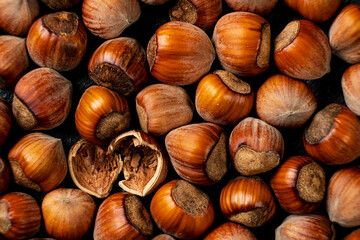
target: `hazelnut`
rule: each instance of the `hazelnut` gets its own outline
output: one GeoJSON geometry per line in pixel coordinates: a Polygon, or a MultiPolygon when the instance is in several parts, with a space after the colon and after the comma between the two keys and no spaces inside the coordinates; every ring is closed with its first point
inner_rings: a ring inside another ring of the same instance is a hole
{"type": "Polygon", "coordinates": [[[57,239],[70,240],[80,239],[89,231],[91,226],[92,226],[95,215],[96,205],[93,199],[89,195],[82,191],[77,189],[62,188],[58,188],[46,194],[42,202],[41,208],[46,230],[47,233],[57,239]]]}
{"type": "Polygon", "coordinates": [[[75,125],[80,135],[86,140],[94,144],[101,145],[107,144],[115,137],[129,128],[131,116],[129,106],[126,98],[106,88],[98,86],[91,86],[85,90],[79,101],[75,114],[75,125]]]}
{"type": "Polygon", "coordinates": [[[151,201],[150,208],[153,219],[159,228],[164,232],[180,239],[192,239],[201,236],[212,224],[214,220],[215,214],[213,205],[208,195],[189,183],[183,180],[174,180],[167,183],[158,189],[151,201]]]}
{"type": "Polygon", "coordinates": [[[8,156],[14,179],[17,184],[36,190],[36,191],[47,192],[57,187],[65,179],[67,172],[67,164],[64,149],[61,140],[46,134],[35,132],[37,133],[31,133],[21,138],[10,150],[8,156]]]}
{"type": "Polygon", "coordinates": [[[138,41],[132,38],[124,37],[109,40],[100,45],[93,54],[89,62],[88,69],[89,77],[97,84],[108,88],[126,96],[136,92],[146,84],[148,80],[148,74],[145,51],[138,41]]]}
{"type": "Polygon", "coordinates": [[[4,159],[0,157],[0,194],[3,194],[8,188],[10,184],[10,171],[8,163],[4,161],[4,159]]]}
{"type": "Polygon", "coordinates": [[[233,12],[222,16],[216,24],[213,34],[213,40],[220,63],[225,70],[240,76],[254,76],[262,73],[269,67],[269,63],[271,44],[271,35],[269,23],[263,18],[257,14],[245,12],[233,12]]]}
{"type": "Polygon", "coordinates": [[[139,0],[142,2],[149,5],[161,5],[166,3],[170,0],[139,0]]]}
{"type": "Polygon", "coordinates": [[[101,204],[98,210],[95,221],[94,233],[93,234],[94,240],[120,239],[139,240],[146,240],[153,234],[153,226],[150,215],[146,208],[143,205],[139,198],[131,194],[122,192],[118,192],[105,199],[101,204]]]}
{"type": "Polygon", "coordinates": [[[82,7],[82,14],[83,20],[85,25],[92,34],[101,38],[105,39],[109,39],[114,38],[118,36],[128,27],[139,19],[141,12],[139,1],[137,0],[84,0],[82,7]]]}
{"type": "Polygon", "coordinates": [[[41,214],[39,205],[33,197],[25,193],[17,192],[10,192],[0,197],[0,234],[7,239],[25,239],[30,237],[36,234],[40,230],[41,222],[41,214]]]}
{"type": "Polygon", "coordinates": [[[80,19],[75,13],[62,11],[45,15],[37,20],[32,26],[27,37],[26,43],[29,55],[36,64],[42,67],[49,67],[59,71],[68,71],[73,69],[79,65],[85,54],[87,43],[87,33],[80,19]]]}
{"type": "Polygon", "coordinates": [[[281,74],[277,74],[267,79],[259,89],[257,93],[256,102],[256,111],[260,119],[276,127],[283,128],[298,128],[304,125],[308,121],[315,111],[317,107],[317,102],[314,94],[310,87],[303,81],[293,79],[281,74]]]}
{"type": "Polygon", "coordinates": [[[244,225],[248,227],[259,227],[270,221],[275,215],[276,206],[275,201],[271,192],[267,185],[263,181],[260,177],[238,177],[231,180],[223,187],[220,196],[220,207],[223,214],[227,219],[244,225]]]}
{"type": "Polygon", "coordinates": [[[49,68],[39,68],[31,71],[22,77],[16,85],[14,91],[12,106],[12,112],[17,123],[25,130],[46,130],[55,128],[64,122],[70,112],[72,100],[72,83],[56,71],[49,68]]]}
{"type": "Polygon", "coordinates": [[[167,234],[162,234],[158,235],[155,237],[151,239],[153,240],[175,240],[174,238],[167,234]]]}
{"type": "Polygon", "coordinates": [[[0,36],[0,89],[12,88],[24,73],[28,66],[29,62],[25,44],[25,38],[22,38],[8,35],[0,36]]]}
{"type": "Polygon", "coordinates": [[[333,53],[342,59],[346,62],[350,64],[360,63],[360,38],[359,34],[360,28],[360,8],[359,4],[349,4],[341,11],[332,24],[329,30],[329,40],[333,53]]]}
{"type": "Polygon", "coordinates": [[[0,28],[1,28],[12,35],[23,35],[27,34],[33,22],[38,16],[40,13],[40,8],[37,0],[0,0],[0,28]]]}
{"type": "Polygon", "coordinates": [[[306,20],[294,20],[289,23],[286,26],[275,39],[275,50],[274,57],[275,63],[279,70],[285,74],[291,77],[304,80],[312,80],[320,78],[330,71],[331,51],[328,38],[322,30],[318,26],[311,22],[306,20]]]}
{"type": "Polygon", "coordinates": [[[324,22],[330,19],[335,13],[340,6],[341,4],[341,0],[315,0],[310,2],[306,0],[284,0],[285,3],[293,10],[297,12],[307,19],[314,22],[324,22]]]}
{"type": "Polygon", "coordinates": [[[354,167],[349,167],[338,170],[331,178],[328,184],[326,204],[326,208],[329,215],[330,221],[338,223],[341,227],[355,227],[360,226],[360,197],[359,199],[360,191],[360,168],[353,166],[354,167]]]}
{"type": "Polygon", "coordinates": [[[345,237],[343,240],[356,240],[360,239],[360,229],[357,229],[355,230],[345,237]]]}
{"type": "Polygon", "coordinates": [[[11,111],[9,105],[4,99],[0,97],[0,147],[4,145],[7,138],[9,134],[12,124],[12,120],[11,111]]]}
{"type": "Polygon", "coordinates": [[[231,222],[226,222],[217,227],[213,230],[207,235],[205,236],[204,240],[231,240],[235,239],[250,240],[256,240],[256,238],[252,233],[252,232],[245,227],[239,224],[231,222]]]}
{"type": "Polygon", "coordinates": [[[207,121],[223,125],[234,125],[236,124],[250,113],[252,109],[254,101],[254,93],[249,84],[236,77],[236,76],[229,72],[221,70],[217,70],[212,73],[210,73],[200,80],[196,90],[195,101],[196,110],[201,117],[206,121],[207,121]]]}
{"type": "Polygon", "coordinates": [[[271,170],[279,164],[284,154],[284,141],[281,133],[275,128],[263,121],[259,119],[248,117],[238,123],[232,131],[229,140],[230,157],[236,170],[243,175],[254,175],[271,170]]]}
{"type": "Polygon", "coordinates": [[[306,152],[312,157],[321,162],[332,165],[346,164],[354,160],[360,156],[360,121],[355,114],[351,112],[348,108],[340,104],[332,103],[327,106],[315,115],[309,127],[305,131],[303,138],[303,141],[306,152]]]}
{"type": "Polygon", "coordinates": [[[205,31],[207,31],[213,28],[216,22],[219,18],[222,12],[222,1],[220,0],[177,0],[177,2],[170,8],[169,15],[171,21],[181,21],[196,25],[205,31]]]}
{"type": "Polygon", "coordinates": [[[263,16],[269,14],[275,7],[278,1],[279,0],[225,0],[226,4],[233,10],[236,11],[242,11],[255,13],[263,16]]]}
{"type": "Polygon", "coordinates": [[[350,66],[344,73],[341,80],[342,88],[343,93],[346,104],[351,111],[357,115],[360,116],[360,83],[358,79],[360,79],[360,64],[355,64],[357,65],[350,66]]]}
{"type": "Polygon", "coordinates": [[[215,57],[215,51],[210,39],[204,31],[198,27],[188,23],[177,21],[171,21],[159,27],[148,43],[147,50],[147,58],[149,65],[151,75],[161,82],[176,85],[186,85],[194,83],[200,80],[210,69],[215,57]]]}
{"type": "Polygon", "coordinates": [[[193,118],[194,104],[186,91],[182,87],[163,84],[154,84],[146,87],[137,94],[136,99],[136,109],[142,131],[158,136],[164,135],[173,129],[184,125],[190,122],[193,118]]]}
{"type": "Polygon", "coordinates": [[[313,160],[312,158],[304,156],[295,156],[288,159],[279,167],[271,179],[270,184],[278,200],[281,207],[286,211],[295,214],[304,214],[312,212],[320,206],[325,196],[326,184],[325,173],[322,167],[313,160]]]}
{"type": "Polygon", "coordinates": [[[79,3],[82,0],[40,0],[46,5],[53,10],[61,10],[69,8],[79,3]]]}
{"type": "Polygon", "coordinates": [[[293,240],[310,239],[314,239],[335,240],[335,230],[329,219],[321,215],[310,214],[308,215],[291,215],[286,218],[282,223],[275,231],[275,240],[287,240],[291,239],[293,240]]]}

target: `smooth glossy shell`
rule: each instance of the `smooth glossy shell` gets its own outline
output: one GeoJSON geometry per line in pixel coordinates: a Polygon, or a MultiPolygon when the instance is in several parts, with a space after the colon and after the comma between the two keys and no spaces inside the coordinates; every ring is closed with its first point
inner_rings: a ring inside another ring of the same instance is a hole
{"type": "Polygon", "coordinates": [[[195,101],[195,106],[197,111],[202,118],[207,121],[222,125],[235,125],[243,118],[247,116],[251,111],[254,103],[254,93],[249,84],[241,80],[231,73],[222,70],[218,70],[213,73],[210,73],[200,80],[196,90],[195,101]]]}
{"type": "Polygon", "coordinates": [[[80,239],[91,229],[95,215],[96,205],[93,199],[86,193],[78,189],[59,188],[46,194],[42,202],[42,213],[44,220],[46,232],[57,239],[71,240],[76,239],[80,239]]]}
{"type": "Polygon", "coordinates": [[[329,182],[328,187],[326,203],[326,208],[329,215],[330,220],[337,223],[343,227],[353,227],[360,226],[360,197],[359,199],[360,191],[360,171],[359,167],[348,167],[339,170],[332,176],[329,182]]]}
{"type": "Polygon", "coordinates": [[[257,75],[265,71],[269,66],[271,33],[269,23],[263,18],[257,14],[245,12],[233,12],[222,16],[216,24],[215,27],[212,40],[213,40],[220,63],[225,70],[240,76],[252,76],[257,75]]]}
{"type": "Polygon", "coordinates": [[[344,238],[344,240],[356,240],[360,239],[360,229],[357,229],[355,230],[344,238]]]}
{"type": "Polygon", "coordinates": [[[126,98],[106,88],[98,86],[92,86],[87,88],[80,99],[75,114],[75,125],[80,135],[86,140],[94,144],[103,145],[111,141],[115,137],[129,128],[130,124],[130,112],[128,103],[126,98]],[[109,116],[109,122],[99,125],[102,119],[105,119],[109,116]]]}
{"type": "Polygon", "coordinates": [[[308,154],[317,160],[330,165],[336,165],[348,163],[354,160],[360,156],[360,121],[355,114],[351,112],[348,108],[340,104],[333,103],[329,105],[321,111],[326,111],[331,108],[337,109],[335,113],[331,116],[320,116],[318,112],[314,118],[308,129],[305,131],[303,139],[305,149],[308,154]],[[321,125],[329,125],[330,127],[326,133],[319,135],[322,132],[317,128],[321,125]],[[308,137],[306,137],[312,133],[316,136],[320,135],[321,137],[318,137],[317,141],[313,141],[308,137]],[[312,127],[313,120],[317,120],[317,126],[312,127]]]}
{"type": "Polygon", "coordinates": [[[36,190],[36,191],[47,192],[57,187],[64,179],[67,173],[67,164],[65,152],[61,140],[42,133],[37,132],[28,134],[21,138],[10,150],[8,156],[15,182],[26,187],[36,190]]]}
{"type": "Polygon", "coordinates": [[[308,121],[315,111],[317,107],[317,102],[314,94],[310,87],[303,81],[292,79],[284,75],[277,74],[267,79],[259,89],[257,93],[256,102],[256,110],[259,117],[264,121],[276,127],[283,128],[298,128],[304,125],[308,121]]]}
{"type": "Polygon", "coordinates": [[[357,4],[350,4],[344,8],[336,18],[332,24],[329,30],[329,38],[330,44],[334,54],[338,56],[345,61],[350,64],[360,63],[360,6],[357,4]]]}
{"type": "Polygon", "coordinates": [[[25,42],[25,38],[22,38],[8,35],[0,36],[0,89],[4,89],[13,87],[22,75],[23,75],[29,64],[29,61],[26,48],[25,42]]]}
{"type": "Polygon", "coordinates": [[[320,215],[310,214],[308,215],[291,215],[286,218],[282,223],[275,231],[275,240],[311,239],[326,240],[335,240],[335,235],[336,237],[335,231],[333,226],[327,217],[320,215]]]}
{"type": "Polygon", "coordinates": [[[275,63],[279,70],[285,74],[291,77],[304,80],[312,80],[320,78],[330,71],[331,51],[328,38],[322,30],[315,24],[307,20],[294,20],[286,25],[286,26],[282,31],[275,39],[275,50],[274,57],[275,63]]]}
{"type": "Polygon", "coordinates": [[[346,104],[351,111],[357,115],[360,116],[360,64],[356,64],[348,68],[344,73],[341,81],[343,93],[346,104]]]}
{"type": "Polygon", "coordinates": [[[128,27],[139,19],[141,12],[140,5],[138,0],[84,0],[82,7],[82,15],[84,23],[90,32],[96,36],[100,37],[104,39],[109,39],[114,38],[118,36],[128,27]]]}
{"type": "MultiPolygon", "coordinates": [[[[176,203],[173,197],[174,189],[178,181],[184,181],[182,180],[174,180],[163,185],[155,194],[151,202],[150,209],[153,219],[160,229],[166,233],[181,239],[189,239],[198,237],[206,231],[210,227],[214,220],[215,215],[214,208],[211,201],[208,199],[208,206],[205,207],[197,212],[196,209],[187,209],[195,214],[189,214],[181,207],[176,203]]],[[[187,199],[191,199],[190,204],[195,204],[196,199],[186,194],[187,199]]]]}
{"type": "Polygon", "coordinates": [[[73,69],[78,66],[84,57],[87,46],[87,33],[79,17],[74,12],[56,12],[44,16],[38,19],[32,26],[27,37],[26,44],[29,55],[36,64],[42,67],[49,67],[59,71],[68,71],[73,69]]]}
{"type": "Polygon", "coordinates": [[[36,234],[40,230],[41,222],[41,213],[40,208],[38,204],[34,198],[28,194],[19,192],[10,192],[0,197],[0,232],[2,236],[8,239],[25,239],[30,237],[36,234]]]}
{"type": "Polygon", "coordinates": [[[171,21],[159,27],[155,34],[149,42],[147,49],[147,58],[149,65],[151,75],[161,82],[176,85],[186,85],[194,83],[200,80],[210,69],[215,58],[215,50],[207,34],[201,29],[191,24],[178,21],[171,21]]]}
{"type": "Polygon", "coordinates": [[[205,236],[204,240],[232,240],[236,239],[249,240],[256,240],[256,238],[252,233],[252,232],[245,227],[239,224],[231,222],[228,222],[224,223],[212,230],[209,234],[205,236]]]}
{"type": "Polygon", "coordinates": [[[220,195],[220,207],[223,214],[227,219],[244,225],[250,227],[256,227],[261,226],[270,221],[274,217],[276,209],[275,201],[271,192],[267,185],[258,177],[238,177],[229,181],[223,188],[220,195]]]}
{"type": "Polygon", "coordinates": [[[97,84],[108,88],[124,95],[130,95],[144,86],[148,80],[148,74],[145,50],[136,39],[125,37],[121,37],[115,39],[109,40],[100,45],[93,54],[89,61],[88,69],[89,77],[97,84]]]}
{"type": "Polygon", "coordinates": [[[0,147],[4,145],[7,138],[9,134],[12,124],[12,120],[11,111],[9,105],[4,99],[0,97],[0,147]]]}
{"type": "Polygon", "coordinates": [[[285,3],[293,10],[301,14],[303,17],[315,22],[324,22],[330,19],[335,13],[340,6],[341,4],[341,0],[316,0],[312,1],[302,0],[284,0],[285,3]]]}

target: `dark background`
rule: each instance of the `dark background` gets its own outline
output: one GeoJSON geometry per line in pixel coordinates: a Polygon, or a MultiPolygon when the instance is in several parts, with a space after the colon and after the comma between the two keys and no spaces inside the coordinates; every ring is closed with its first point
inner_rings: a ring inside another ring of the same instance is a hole
{"type": "MultiPolygon", "coordinates": [[[[81,64],[74,70],[61,73],[73,83],[73,107],[66,121],[55,129],[43,132],[52,136],[62,139],[66,155],[73,144],[80,139],[74,124],[74,116],[77,104],[84,90],[94,83],[88,78],[87,69],[88,61],[92,54],[105,40],[94,36],[88,30],[88,46],[86,54],[81,64]]],[[[306,82],[312,87],[318,102],[318,111],[322,109],[327,105],[334,102],[344,104],[341,86],[341,78],[343,73],[350,65],[333,55],[331,63],[331,72],[320,79],[306,82]]],[[[120,36],[132,37],[138,40],[145,49],[149,40],[159,26],[168,21],[168,9],[176,0],[172,0],[168,3],[160,6],[151,6],[141,3],[141,16],[139,20],[123,32],[120,36]]],[[[272,42],[289,21],[303,18],[289,8],[280,0],[275,9],[265,17],[271,24],[272,42]]],[[[213,226],[209,231],[227,220],[222,215],[219,205],[219,198],[222,187],[231,179],[238,175],[232,167],[220,182],[210,187],[199,187],[209,195],[215,207],[216,217],[213,226]]],[[[284,159],[297,155],[307,155],[303,146],[302,135],[305,128],[288,130],[281,129],[285,142],[285,148],[284,159]]],[[[277,203],[277,211],[273,220],[264,226],[250,229],[258,239],[274,239],[274,231],[289,214],[282,210],[277,203]]],[[[14,121],[8,138],[5,144],[0,150],[0,156],[6,159],[9,149],[22,137],[30,132],[22,130],[14,121]]],[[[271,56],[270,68],[261,75],[249,78],[241,78],[250,84],[255,92],[265,80],[274,74],[279,73],[271,56]]],[[[46,193],[38,193],[32,190],[19,186],[12,182],[7,192],[18,191],[28,193],[36,198],[40,205],[46,193]]],[[[341,5],[334,17],[324,23],[318,24],[326,34],[333,20],[343,7],[351,2],[360,4],[360,0],[343,0],[341,5]]],[[[132,110],[132,122],[131,129],[140,129],[136,113],[134,96],[127,98],[132,110]]],[[[351,163],[344,166],[323,166],[328,180],[336,170],[349,165],[360,165],[359,158],[351,163]]],[[[334,223],[337,239],[341,239],[356,228],[345,229],[334,223]]],[[[0,96],[4,98],[11,104],[13,90],[0,90],[0,96]]],[[[69,174],[59,187],[76,188],[69,174]]],[[[194,102],[196,83],[185,87],[194,102]]],[[[170,165],[166,182],[179,177],[170,165]]],[[[141,199],[148,210],[153,193],[141,199]]],[[[81,3],[67,10],[76,12],[81,17],[81,3]]],[[[42,15],[53,12],[40,1],[42,15]]],[[[40,231],[35,237],[48,237],[43,224],[40,231]]],[[[259,175],[269,184],[269,180],[273,171],[259,175]]],[[[203,122],[195,111],[192,123],[203,122]]],[[[122,190],[115,182],[111,194],[122,190]]],[[[216,59],[210,71],[221,68],[216,59]]],[[[327,215],[324,204],[316,212],[327,215]]],[[[224,1],[223,3],[223,14],[230,12],[224,1]]],[[[154,236],[161,233],[154,223],[154,236]]],[[[91,230],[83,239],[92,239],[92,230],[91,230]]],[[[38,67],[30,61],[29,71],[38,67]]],[[[104,200],[93,197],[98,206],[104,200]]],[[[150,78],[149,84],[156,83],[156,79],[150,78]]],[[[257,117],[254,108],[250,116],[257,117]]],[[[230,134],[232,128],[227,126],[226,130],[230,134]]],[[[159,142],[163,145],[163,138],[158,138],[159,142]]],[[[212,37],[212,30],[207,34],[212,37]]],[[[8,34],[1,30],[0,34],[8,34]]]]}

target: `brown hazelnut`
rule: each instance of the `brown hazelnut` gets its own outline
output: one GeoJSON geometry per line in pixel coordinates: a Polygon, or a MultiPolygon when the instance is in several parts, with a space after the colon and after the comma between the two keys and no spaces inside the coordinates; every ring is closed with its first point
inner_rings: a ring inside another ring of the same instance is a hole
{"type": "Polygon", "coordinates": [[[291,215],[286,218],[282,223],[275,231],[275,240],[290,240],[312,239],[335,240],[335,230],[333,226],[327,217],[320,215],[311,214],[307,215],[291,215]]]}
{"type": "Polygon", "coordinates": [[[10,171],[8,163],[6,162],[0,156],[0,194],[3,194],[8,188],[10,184],[10,171]]]}
{"type": "Polygon", "coordinates": [[[240,76],[254,76],[262,73],[269,67],[269,63],[271,44],[271,35],[269,23],[263,18],[257,14],[245,12],[233,12],[222,16],[216,24],[213,34],[213,40],[220,63],[225,70],[240,76]]]}
{"type": "Polygon", "coordinates": [[[167,234],[162,234],[158,235],[155,237],[151,239],[153,240],[175,240],[173,237],[167,234]]]}
{"type": "Polygon", "coordinates": [[[58,188],[46,194],[42,202],[41,208],[46,230],[47,233],[57,239],[72,240],[80,239],[91,229],[95,215],[96,205],[93,199],[89,195],[82,191],[77,189],[62,188],[58,188]]]}
{"type": "Polygon", "coordinates": [[[256,111],[260,119],[276,127],[283,128],[298,128],[304,125],[308,121],[315,111],[317,107],[317,102],[314,94],[310,87],[305,82],[300,80],[296,80],[281,74],[277,74],[267,79],[259,89],[257,93],[256,102],[256,111]]]}
{"type": "Polygon", "coordinates": [[[200,80],[210,69],[215,58],[215,50],[208,36],[203,30],[198,27],[188,23],[177,21],[171,21],[159,27],[148,43],[147,50],[147,58],[149,65],[151,75],[161,82],[176,85],[186,85],[194,83],[200,80]]]}
{"type": "Polygon", "coordinates": [[[326,185],[325,173],[322,167],[313,160],[312,158],[304,156],[295,156],[288,159],[279,167],[271,179],[270,184],[278,200],[281,207],[286,211],[295,214],[304,214],[312,212],[319,207],[325,197],[326,185]]]}
{"type": "Polygon", "coordinates": [[[193,118],[194,104],[186,91],[182,87],[163,84],[154,84],[146,87],[137,94],[136,99],[136,109],[142,131],[158,136],[164,135],[173,129],[184,125],[190,122],[193,118]]]}
{"type": "Polygon", "coordinates": [[[360,229],[357,229],[355,230],[345,237],[343,240],[356,240],[360,239],[360,229]]]}
{"type": "Polygon", "coordinates": [[[274,57],[275,63],[279,70],[285,74],[291,77],[304,80],[312,80],[320,78],[330,71],[331,51],[328,38],[322,30],[315,24],[307,20],[294,20],[289,23],[286,26],[275,39],[275,50],[274,57]]]}
{"type": "Polygon", "coordinates": [[[310,2],[311,1],[303,0],[284,0],[285,3],[293,10],[299,13],[305,18],[311,20],[309,21],[318,22],[324,22],[330,19],[335,13],[340,6],[341,4],[341,0],[314,0],[310,2]]]}
{"type": "Polygon", "coordinates": [[[97,84],[108,88],[126,96],[136,92],[146,84],[148,80],[148,74],[145,51],[138,41],[132,38],[124,37],[119,37],[121,38],[112,39],[105,42],[95,51],[89,61],[88,69],[89,77],[97,84]]]}
{"type": "Polygon", "coordinates": [[[28,238],[36,234],[40,230],[41,222],[41,213],[39,205],[33,197],[25,193],[17,192],[10,192],[0,197],[0,234],[7,239],[23,239],[28,238]]]}
{"type": "Polygon", "coordinates": [[[139,0],[142,2],[149,5],[161,5],[166,3],[170,0],[139,0]]]}
{"type": "Polygon", "coordinates": [[[340,104],[332,103],[327,106],[315,115],[309,127],[305,131],[303,138],[303,141],[306,152],[312,157],[317,160],[330,165],[336,165],[349,163],[360,156],[360,121],[355,114],[351,112],[348,108],[340,104]]]}
{"type": "Polygon", "coordinates": [[[360,63],[360,35],[358,34],[360,30],[360,8],[359,4],[350,4],[341,11],[332,24],[329,30],[329,40],[333,53],[345,61],[350,64],[360,63]]]}
{"type": "Polygon", "coordinates": [[[0,3],[0,28],[4,29],[4,30],[12,35],[23,35],[27,34],[34,20],[36,19],[40,12],[40,8],[37,0],[2,0],[0,3]]]}
{"type": "Polygon", "coordinates": [[[355,64],[357,65],[350,66],[344,73],[341,81],[344,98],[346,104],[351,111],[357,115],[360,116],[360,94],[359,96],[360,88],[360,81],[359,83],[360,75],[360,64],[355,64]]]}
{"type": "Polygon", "coordinates": [[[98,210],[95,221],[94,233],[93,234],[94,240],[122,239],[135,240],[146,240],[153,234],[153,226],[150,214],[139,199],[139,198],[131,194],[122,192],[118,192],[105,199],[101,204],[98,210]]]}
{"type": "Polygon", "coordinates": [[[49,68],[39,68],[31,71],[22,77],[16,85],[14,91],[14,95],[12,105],[12,112],[17,123],[25,130],[46,130],[55,128],[64,122],[70,112],[72,100],[72,83],[56,71],[49,68]]]}
{"type": "Polygon", "coordinates": [[[238,177],[229,181],[223,188],[220,195],[220,207],[223,214],[227,219],[244,225],[248,227],[259,227],[270,221],[275,216],[276,206],[275,201],[271,192],[267,185],[260,178],[255,176],[256,177],[238,177]]]}
{"type": "Polygon", "coordinates": [[[45,134],[36,132],[37,133],[31,133],[21,138],[10,150],[8,156],[14,179],[17,184],[36,190],[36,191],[47,192],[57,187],[65,179],[67,172],[67,164],[65,152],[62,144],[62,140],[45,134]]]}
{"type": "Polygon", "coordinates": [[[190,239],[199,237],[211,226],[214,220],[215,214],[213,205],[208,195],[189,183],[183,180],[174,180],[167,183],[158,189],[151,201],[150,209],[153,219],[159,228],[164,232],[180,239],[190,239]]]}
{"type": "Polygon", "coordinates": [[[4,145],[7,138],[9,134],[10,130],[12,126],[12,120],[11,111],[8,103],[1,97],[0,98],[0,147],[4,145]]]}
{"type": "Polygon", "coordinates": [[[139,19],[141,12],[139,1],[137,0],[84,0],[82,7],[82,15],[84,23],[90,32],[96,36],[100,37],[104,39],[109,39],[114,38],[118,36],[128,27],[139,19]]]}
{"type": "Polygon", "coordinates": [[[279,0],[225,0],[226,4],[233,10],[236,11],[242,11],[255,13],[263,16],[269,14],[275,7],[278,1],[279,0]]]}
{"type": "Polygon", "coordinates": [[[279,164],[284,154],[284,141],[281,133],[275,128],[263,121],[259,119],[248,117],[238,123],[232,131],[229,140],[230,157],[236,170],[243,175],[254,175],[271,170],[279,164]]]}
{"type": "Polygon", "coordinates": [[[326,208],[329,215],[330,221],[338,223],[341,227],[355,227],[360,226],[360,197],[359,199],[360,191],[360,168],[353,166],[354,167],[349,167],[338,170],[331,178],[329,182],[327,191],[326,208]]]}
{"type": "Polygon", "coordinates": [[[7,35],[2,35],[0,38],[0,89],[5,89],[13,87],[22,75],[23,75],[29,64],[29,61],[26,49],[25,42],[25,38],[23,38],[7,35]]]}
{"type": "Polygon", "coordinates": [[[80,2],[82,0],[40,0],[44,3],[50,8],[53,10],[61,10],[69,8],[80,2]]]}
{"type": "Polygon", "coordinates": [[[171,21],[181,21],[193,24],[199,27],[205,31],[212,29],[219,18],[222,12],[222,0],[177,0],[177,1],[171,9],[170,7],[169,15],[171,21]]]}
{"type": "Polygon", "coordinates": [[[79,101],[75,114],[75,125],[80,135],[86,140],[94,144],[101,145],[107,144],[115,137],[129,128],[131,116],[128,103],[125,97],[101,86],[91,86],[85,90],[79,101]]]}
{"type": "Polygon", "coordinates": [[[227,135],[223,128],[213,123],[196,123],[177,128],[168,133],[165,139],[165,145],[171,160],[172,165],[179,176],[191,183],[202,185],[211,185],[221,180],[228,170],[227,135]]]}
{"type": "Polygon", "coordinates": [[[80,19],[75,13],[62,11],[45,15],[37,20],[32,26],[27,37],[26,44],[31,59],[38,65],[42,67],[49,67],[59,71],[68,71],[73,69],[79,65],[85,54],[87,43],[87,33],[80,19]]]}
{"type": "Polygon", "coordinates": [[[256,238],[252,233],[252,232],[245,227],[239,224],[231,222],[228,222],[224,223],[212,230],[209,234],[205,236],[204,240],[231,240],[235,239],[248,240],[256,240],[256,238]]]}
{"type": "Polygon", "coordinates": [[[250,85],[229,72],[221,70],[217,70],[212,73],[210,73],[200,80],[196,90],[195,101],[195,106],[198,113],[204,120],[222,125],[234,125],[236,124],[250,113],[252,109],[254,101],[254,93],[250,85]]]}

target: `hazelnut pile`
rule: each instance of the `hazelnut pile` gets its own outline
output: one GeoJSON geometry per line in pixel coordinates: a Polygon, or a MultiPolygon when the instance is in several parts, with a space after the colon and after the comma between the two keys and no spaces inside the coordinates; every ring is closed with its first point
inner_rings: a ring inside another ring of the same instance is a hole
{"type": "Polygon", "coordinates": [[[322,239],[360,240],[360,0],[136,0],[0,0],[0,238],[13,239],[180,239],[272,239],[279,240],[322,239]]]}

